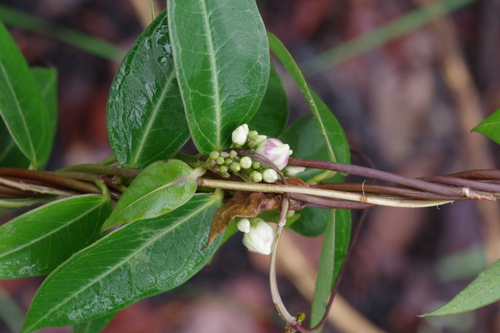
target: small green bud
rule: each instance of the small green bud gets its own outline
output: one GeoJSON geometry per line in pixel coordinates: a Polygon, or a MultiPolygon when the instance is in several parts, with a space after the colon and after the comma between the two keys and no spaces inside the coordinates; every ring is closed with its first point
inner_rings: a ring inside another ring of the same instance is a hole
{"type": "Polygon", "coordinates": [[[222,174],[220,175],[224,178],[229,178],[230,176],[230,174],[228,173],[224,173],[226,174],[222,174]]]}
{"type": "Polygon", "coordinates": [[[257,183],[262,181],[262,173],[258,171],[252,171],[249,176],[252,180],[252,181],[257,183]]]}
{"type": "Polygon", "coordinates": [[[220,157],[221,156],[224,158],[228,158],[229,157],[229,153],[224,151],[220,153],[220,157]]]}
{"type": "Polygon", "coordinates": [[[234,161],[230,158],[226,158],[224,164],[228,166],[232,164],[233,162],[234,161]]]}
{"type": "Polygon", "coordinates": [[[258,132],[254,130],[252,132],[251,130],[248,134],[248,138],[250,138],[252,140],[256,140],[258,136],[258,132]]]}
{"type": "Polygon", "coordinates": [[[220,173],[223,174],[228,173],[228,167],[224,165],[223,165],[218,168],[220,173]]]}
{"type": "Polygon", "coordinates": [[[213,151],[209,154],[209,158],[213,160],[215,160],[220,156],[219,152],[215,151],[213,151]]]}
{"type": "Polygon", "coordinates": [[[225,163],[225,159],[221,156],[216,159],[216,163],[219,165],[223,165],[225,163]]]}
{"type": "Polygon", "coordinates": [[[253,161],[252,168],[255,169],[256,169],[256,170],[261,168],[261,163],[256,161],[254,163],[253,161]]]}
{"type": "Polygon", "coordinates": [[[235,159],[238,155],[236,151],[232,150],[229,152],[229,156],[231,159],[235,159]]]}
{"type": "Polygon", "coordinates": [[[248,142],[248,144],[249,148],[253,148],[257,146],[257,143],[255,141],[252,141],[248,142]]]}
{"type": "Polygon", "coordinates": [[[233,162],[230,166],[231,171],[236,173],[237,171],[238,173],[241,169],[241,167],[239,163],[233,162]]]}
{"type": "Polygon", "coordinates": [[[250,157],[246,156],[245,156],[241,158],[240,162],[241,168],[246,169],[248,169],[252,167],[252,161],[250,157]]]}

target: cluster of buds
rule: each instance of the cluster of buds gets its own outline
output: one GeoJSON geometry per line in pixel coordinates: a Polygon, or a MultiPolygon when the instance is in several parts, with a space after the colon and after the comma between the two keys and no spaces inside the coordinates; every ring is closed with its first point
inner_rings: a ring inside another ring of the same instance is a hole
{"type": "Polygon", "coordinates": [[[243,243],[250,251],[258,253],[265,255],[269,255],[271,253],[273,241],[275,236],[275,232],[274,228],[270,226],[267,222],[259,218],[250,218],[252,219],[243,218],[237,222],[237,228],[244,233],[243,239],[243,243]]]}
{"type": "MultiPolygon", "coordinates": [[[[232,136],[232,148],[236,148],[253,151],[264,156],[273,162],[287,176],[293,176],[305,169],[301,167],[287,167],[289,156],[293,153],[288,144],[283,144],[280,140],[273,138],[268,138],[264,135],[259,135],[257,131],[249,131],[248,124],[243,124],[233,131],[232,136]]],[[[215,151],[210,153],[205,165],[210,170],[221,175],[222,177],[227,178],[233,173],[253,182],[259,182],[264,181],[269,183],[273,183],[278,179],[278,175],[276,171],[265,166],[247,156],[239,156],[235,150],[219,152],[215,151]]]]}

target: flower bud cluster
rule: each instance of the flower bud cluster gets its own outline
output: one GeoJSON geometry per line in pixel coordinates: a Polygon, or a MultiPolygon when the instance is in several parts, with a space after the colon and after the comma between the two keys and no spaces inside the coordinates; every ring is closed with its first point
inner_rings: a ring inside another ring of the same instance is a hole
{"type": "MultiPolygon", "coordinates": [[[[270,160],[281,170],[288,176],[294,176],[298,173],[305,170],[301,167],[287,167],[289,156],[293,153],[288,144],[284,144],[280,140],[273,138],[268,139],[266,135],[261,135],[256,131],[250,131],[247,124],[243,124],[234,130],[232,134],[232,148],[236,148],[254,151],[264,156],[270,160]]],[[[242,177],[248,181],[257,182],[266,181],[264,182],[273,183],[278,179],[278,175],[276,171],[265,166],[247,156],[239,156],[235,150],[221,152],[215,151],[210,153],[205,164],[206,168],[226,178],[232,173],[242,177]]]]}

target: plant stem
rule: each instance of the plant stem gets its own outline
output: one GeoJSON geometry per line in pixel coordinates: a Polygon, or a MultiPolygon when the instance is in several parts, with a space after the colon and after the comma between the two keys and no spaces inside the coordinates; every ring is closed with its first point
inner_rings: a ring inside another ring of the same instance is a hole
{"type": "Polygon", "coordinates": [[[335,171],[371,178],[387,181],[392,183],[399,184],[409,187],[453,197],[461,197],[463,196],[460,189],[450,187],[431,183],[421,180],[409,178],[387,172],[360,166],[335,162],[331,162],[315,160],[302,159],[294,158],[290,158],[288,164],[292,166],[302,166],[312,168],[335,171]]]}
{"type": "Polygon", "coordinates": [[[452,202],[454,200],[408,200],[396,198],[394,199],[384,197],[367,195],[324,189],[286,185],[255,183],[248,183],[218,180],[206,179],[198,178],[198,185],[206,187],[223,189],[273,193],[297,193],[330,198],[361,202],[370,204],[397,207],[405,207],[412,208],[436,206],[452,202]]]}

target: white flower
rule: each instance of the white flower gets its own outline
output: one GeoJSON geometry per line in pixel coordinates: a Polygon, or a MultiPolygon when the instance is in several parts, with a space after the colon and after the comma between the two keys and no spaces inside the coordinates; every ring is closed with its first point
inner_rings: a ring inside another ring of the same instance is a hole
{"type": "Polygon", "coordinates": [[[232,141],[235,146],[241,146],[245,144],[248,136],[249,130],[248,126],[247,124],[243,124],[235,129],[232,133],[232,141]]]}
{"type": "Polygon", "coordinates": [[[250,221],[250,228],[249,232],[245,233],[243,239],[243,243],[250,251],[255,252],[266,255],[270,255],[275,235],[275,230],[268,223],[263,220],[259,218],[252,218],[250,221]]]}
{"type": "Polygon", "coordinates": [[[256,153],[260,154],[266,157],[270,160],[281,170],[287,165],[289,157],[292,153],[288,144],[284,144],[278,139],[273,138],[262,141],[256,148],[256,153]]]}
{"type": "Polygon", "coordinates": [[[305,169],[305,167],[295,166],[286,166],[283,171],[286,176],[290,176],[291,177],[296,175],[299,173],[304,171],[305,169]]]}
{"type": "Polygon", "coordinates": [[[262,174],[262,176],[263,180],[269,183],[273,183],[274,182],[278,179],[278,175],[276,171],[272,169],[266,169],[262,174]]]}

